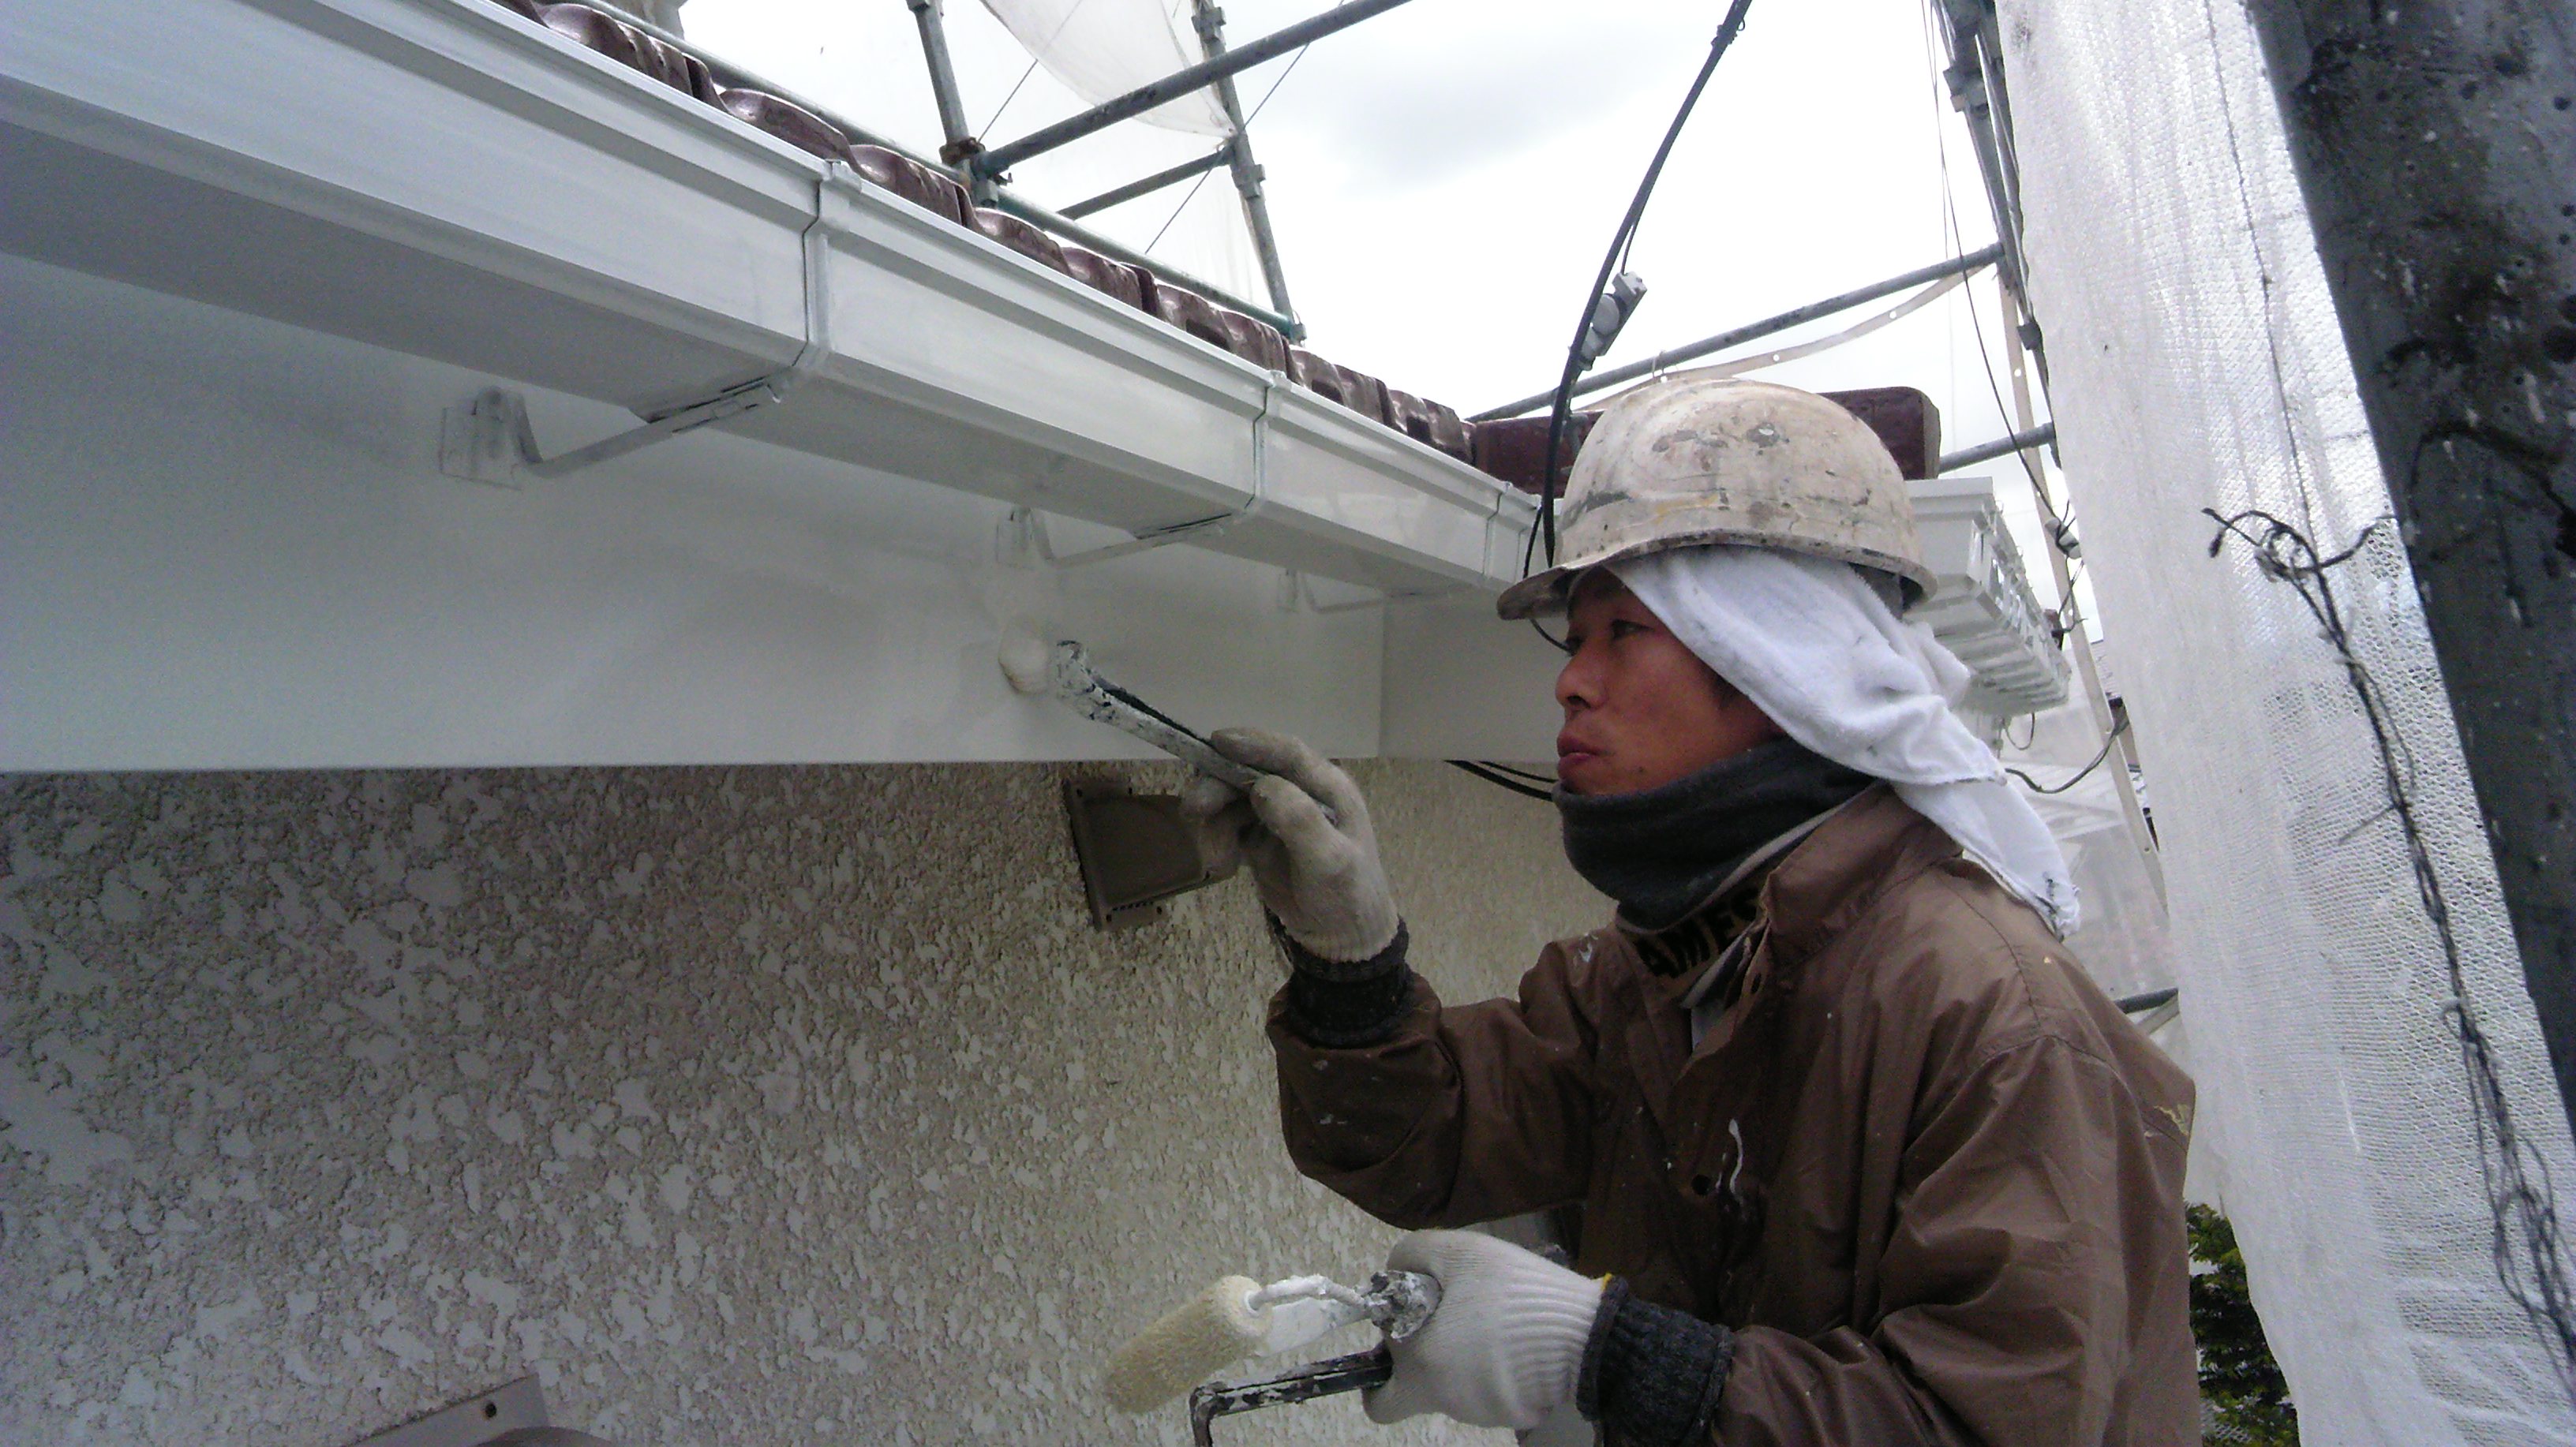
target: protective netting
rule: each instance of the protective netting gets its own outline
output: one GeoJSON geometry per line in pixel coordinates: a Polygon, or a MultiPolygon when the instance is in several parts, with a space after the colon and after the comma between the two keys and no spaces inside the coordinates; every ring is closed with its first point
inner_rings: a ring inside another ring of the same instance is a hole
{"type": "MultiPolygon", "coordinates": [[[[1190,29],[1185,0],[982,0],[987,8],[1048,72],[1083,99],[1096,105],[1199,62],[1204,55],[1190,29]]],[[[1212,92],[1203,88],[1137,116],[1145,124],[1207,136],[1223,136],[1231,129],[1212,92]]]]}
{"type": "MultiPolygon", "coordinates": [[[[2389,509],[2258,49],[2241,9],[2221,0],[2113,0],[2076,10],[2009,0],[2001,8],[2035,304],[2053,369],[2052,394],[2081,530],[2155,795],[2184,1013],[2220,1192],[2243,1241],[2255,1297],[2312,1444],[2576,1442],[2576,1423],[2545,1335],[2498,1277],[2492,1120],[2478,1112],[2440,942],[2424,908],[2372,733],[2340,656],[2289,579],[2262,571],[2241,539],[2210,553],[2218,525],[2201,511],[2263,508],[2342,561],[2324,569],[2357,657],[2385,704],[2399,766],[2453,918],[2466,997],[2489,1042],[2529,1173],[2576,1192],[2576,1166],[2415,594],[2389,509]]],[[[2500,1245],[2527,1281],[2530,1243],[2516,1226],[2500,1245]]]]}

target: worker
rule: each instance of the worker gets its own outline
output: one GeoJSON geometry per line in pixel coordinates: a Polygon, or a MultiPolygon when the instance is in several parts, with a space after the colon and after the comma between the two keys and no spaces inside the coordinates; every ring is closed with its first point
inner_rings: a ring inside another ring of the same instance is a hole
{"type": "Polygon", "coordinates": [[[1291,737],[1231,729],[1217,746],[1267,776],[1246,795],[1204,779],[1185,798],[1212,852],[1245,860],[1291,970],[1270,1014],[1287,1148],[1302,1172],[1409,1234],[1387,1261],[1440,1279],[1442,1304],[1365,1404],[1380,1423],[1435,1410],[1468,1425],[1535,1430],[1569,1403],[1621,1447],[1716,1443],[2036,1447],[2197,1442],[2198,1402],[2181,1194],[2192,1085],[2112,1004],[2065,947],[2078,907],[2062,852],[1953,708],[1967,671],[1900,609],[1931,585],[1898,469],[1874,433],[1824,397],[1764,383],[1683,376],[1630,393],[1608,408],[1574,464],[1564,500],[1564,560],[1502,594],[1504,618],[1567,614],[1556,798],[1569,863],[1617,905],[1608,926],[1546,947],[1513,998],[1450,1006],[1416,974],[1362,796],[1349,776],[1291,737]],[[1538,1211],[1570,1224],[1573,1269],[1487,1234],[1450,1229],[1538,1211]]]}

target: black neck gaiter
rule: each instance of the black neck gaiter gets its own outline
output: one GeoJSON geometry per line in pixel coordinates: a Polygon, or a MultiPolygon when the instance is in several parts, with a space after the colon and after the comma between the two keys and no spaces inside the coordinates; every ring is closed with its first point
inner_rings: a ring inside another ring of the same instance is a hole
{"type": "Polygon", "coordinates": [[[1621,919],[1640,930],[1661,930],[1688,918],[1756,849],[1856,796],[1872,782],[1870,777],[1827,760],[1784,736],[1658,788],[1604,797],[1556,793],[1566,854],[1579,875],[1618,903],[1621,919]]]}

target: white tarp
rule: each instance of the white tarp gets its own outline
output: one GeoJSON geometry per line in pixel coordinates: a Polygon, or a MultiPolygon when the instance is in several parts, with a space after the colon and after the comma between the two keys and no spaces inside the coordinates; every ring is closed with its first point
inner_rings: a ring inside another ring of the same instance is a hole
{"type": "MultiPolygon", "coordinates": [[[[1185,15],[1189,0],[981,0],[1044,69],[1087,102],[1099,104],[1199,62],[1205,57],[1185,15]]],[[[1203,88],[1137,117],[1148,125],[1207,136],[1225,136],[1231,129],[1212,92],[1203,88]]]]}

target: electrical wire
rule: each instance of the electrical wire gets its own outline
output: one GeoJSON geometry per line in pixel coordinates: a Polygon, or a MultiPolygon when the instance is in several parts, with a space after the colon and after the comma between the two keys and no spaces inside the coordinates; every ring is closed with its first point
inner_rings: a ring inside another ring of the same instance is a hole
{"type": "Polygon", "coordinates": [[[988,119],[981,133],[990,134],[1008,107],[1035,72],[1041,62],[1033,58],[1029,65],[988,119]]]}
{"type": "MultiPolygon", "coordinates": [[[[1751,0],[1733,0],[1711,43],[1707,57],[1669,125],[1604,256],[1598,275],[1586,293],[1553,402],[1542,464],[1540,526],[1532,535],[1533,544],[1543,536],[1547,563],[1553,567],[1556,553],[1555,499],[1559,489],[1557,458],[1570,413],[1573,387],[1584,367],[1583,346],[1597,303],[1633,245],[1635,232],[1668,156],[1718,64],[1742,28],[1751,0]]],[[[1523,577],[1531,572],[1531,545],[1525,545],[1523,577]]]]}
{"type": "Polygon", "coordinates": [[[1496,766],[1460,759],[1446,760],[1452,766],[1477,778],[1513,793],[1529,798],[1554,801],[1553,791],[1495,771],[1496,766]]]}
{"type": "Polygon", "coordinates": [[[2005,772],[2017,778],[2033,792],[2042,795],[2059,795],[2069,791],[2092,773],[2108,758],[2120,736],[2129,730],[2128,718],[2122,715],[2104,741],[2101,749],[2094,758],[2072,777],[2055,786],[2042,785],[2030,775],[2017,768],[2007,767],[2005,772]]]}
{"type": "Polygon", "coordinates": [[[1090,0],[1077,0],[1049,34],[1044,45],[1033,48],[1031,63],[992,114],[980,134],[990,134],[1002,115],[1036,71],[1040,64],[1039,55],[1056,41],[1088,4],[1090,0]]]}

